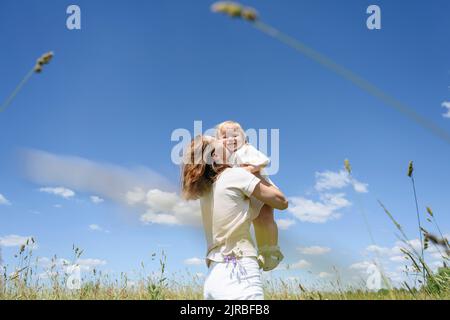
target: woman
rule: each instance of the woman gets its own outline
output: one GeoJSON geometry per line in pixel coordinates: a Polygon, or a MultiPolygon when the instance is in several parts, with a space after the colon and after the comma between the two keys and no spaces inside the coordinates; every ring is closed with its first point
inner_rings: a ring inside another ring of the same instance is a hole
{"type": "Polygon", "coordinates": [[[288,203],[281,191],[268,183],[257,174],[253,174],[243,168],[233,168],[226,164],[230,153],[222,144],[211,138],[197,136],[187,149],[182,170],[182,193],[185,198],[191,200],[200,199],[203,223],[208,248],[206,258],[206,262],[209,270],[204,287],[204,299],[228,299],[232,300],[245,299],[264,299],[261,277],[261,273],[257,258],[257,252],[250,231],[251,221],[257,216],[258,212],[250,210],[250,200],[251,196],[276,209],[283,210],[288,207],[288,203]]]}

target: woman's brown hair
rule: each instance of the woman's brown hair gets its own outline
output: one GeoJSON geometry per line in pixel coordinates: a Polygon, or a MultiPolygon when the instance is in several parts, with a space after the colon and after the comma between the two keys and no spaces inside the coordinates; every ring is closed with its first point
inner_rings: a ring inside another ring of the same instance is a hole
{"type": "Polygon", "coordinates": [[[194,200],[198,199],[206,192],[208,192],[218,175],[224,170],[230,166],[213,163],[212,155],[214,151],[213,137],[197,136],[191,142],[185,151],[182,167],[181,179],[182,197],[187,200],[194,200]]]}

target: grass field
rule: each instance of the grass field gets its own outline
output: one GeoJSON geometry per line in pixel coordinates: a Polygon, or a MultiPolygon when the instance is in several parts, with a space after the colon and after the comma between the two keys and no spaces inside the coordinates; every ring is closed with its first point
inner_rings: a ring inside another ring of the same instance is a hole
{"type": "MultiPolygon", "coordinates": [[[[63,261],[54,256],[43,278],[40,271],[39,259],[33,257],[33,244],[31,240],[27,245],[21,247],[16,256],[19,265],[15,267],[16,271],[8,274],[6,266],[3,267],[3,272],[0,282],[0,299],[51,299],[77,299],[138,300],[191,299],[195,300],[202,299],[202,278],[188,273],[184,279],[177,281],[168,277],[166,273],[166,257],[163,252],[159,260],[159,270],[146,276],[142,275],[140,279],[132,281],[124,272],[117,278],[111,279],[109,275],[93,269],[81,279],[79,288],[71,289],[67,285],[71,281],[69,272],[67,272],[68,261],[63,261]]],[[[332,287],[329,291],[308,290],[298,281],[289,281],[281,279],[266,281],[264,287],[266,299],[283,300],[385,300],[393,299],[398,300],[408,300],[415,299],[426,300],[435,299],[446,300],[450,299],[450,269],[446,268],[428,278],[428,283],[419,289],[407,286],[390,290],[384,289],[375,292],[364,289],[364,283],[357,287],[343,287],[339,282],[331,283],[332,287]]],[[[75,259],[79,258],[83,251],[73,246],[75,259]]]]}
{"type": "MultiPolygon", "coordinates": [[[[156,284],[143,280],[131,287],[124,283],[104,283],[100,281],[95,281],[84,283],[79,290],[69,290],[65,288],[63,281],[52,286],[40,285],[26,285],[20,282],[3,289],[0,293],[0,299],[27,299],[62,299],[115,300],[140,300],[189,299],[198,300],[202,299],[202,287],[198,284],[170,284],[169,280],[167,284],[156,284]]],[[[383,290],[376,292],[371,292],[361,289],[356,289],[344,291],[339,289],[334,292],[312,291],[305,290],[298,286],[293,285],[287,286],[265,283],[265,298],[271,300],[394,300],[436,300],[450,300],[450,292],[430,292],[426,290],[410,290],[405,289],[383,290]]]]}

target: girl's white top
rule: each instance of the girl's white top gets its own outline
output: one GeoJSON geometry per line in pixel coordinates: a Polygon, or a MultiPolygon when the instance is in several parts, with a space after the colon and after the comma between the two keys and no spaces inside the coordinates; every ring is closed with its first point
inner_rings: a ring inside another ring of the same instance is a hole
{"type": "Polygon", "coordinates": [[[263,153],[256,149],[252,144],[246,143],[229,157],[231,162],[234,166],[239,166],[245,164],[249,164],[253,166],[266,166],[270,163],[270,159],[263,153]]]}
{"type": "MultiPolygon", "coordinates": [[[[254,166],[259,166],[266,167],[270,163],[270,159],[263,153],[261,152],[252,145],[247,143],[240,148],[231,155],[229,159],[230,163],[235,167],[240,167],[241,165],[248,164],[254,166]]],[[[270,183],[276,185],[271,181],[269,177],[263,167],[260,172],[261,176],[270,183]]]]}

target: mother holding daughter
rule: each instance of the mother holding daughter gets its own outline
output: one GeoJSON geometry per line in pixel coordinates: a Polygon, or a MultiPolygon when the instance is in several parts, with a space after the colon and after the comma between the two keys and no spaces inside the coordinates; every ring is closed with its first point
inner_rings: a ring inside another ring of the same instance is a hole
{"type": "MultiPolygon", "coordinates": [[[[250,230],[252,223],[258,220],[258,216],[266,211],[273,212],[273,208],[284,211],[288,206],[287,199],[280,190],[271,183],[269,179],[262,174],[261,167],[242,163],[236,167],[235,161],[236,150],[229,146],[237,143],[241,137],[231,136],[227,132],[227,137],[214,138],[205,136],[197,136],[187,148],[182,169],[182,193],[185,199],[191,200],[200,199],[203,224],[207,243],[206,263],[209,269],[204,286],[204,298],[233,300],[244,299],[264,299],[260,268],[264,268],[264,259],[255,247],[250,230]],[[264,209],[267,205],[271,209],[264,209]]],[[[265,258],[282,260],[282,254],[274,252],[265,258]]]]}

